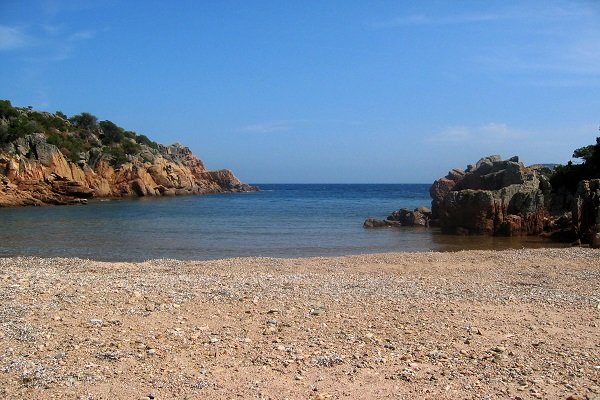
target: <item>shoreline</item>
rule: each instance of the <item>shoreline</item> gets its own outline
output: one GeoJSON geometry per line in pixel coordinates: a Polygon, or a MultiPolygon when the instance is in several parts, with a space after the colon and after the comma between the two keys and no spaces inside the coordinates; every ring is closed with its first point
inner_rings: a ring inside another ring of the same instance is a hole
{"type": "MultiPolygon", "coordinates": [[[[391,227],[393,228],[382,228],[403,233],[429,235],[435,248],[424,248],[420,250],[381,251],[381,249],[373,249],[373,251],[351,252],[335,249],[328,249],[329,254],[320,254],[313,250],[300,250],[297,254],[289,255],[282,255],[282,250],[275,248],[266,250],[264,254],[241,254],[228,256],[212,255],[196,256],[184,255],[179,258],[173,257],[152,256],[145,258],[135,255],[129,255],[129,259],[121,256],[114,256],[114,258],[98,258],[94,255],[60,254],[3,254],[0,250],[0,258],[37,258],[50,259],[54,258],[65,259],[76,259],[106,263],[141,263],[156,260],[171,260],[181,262],[200,262],[233,259],[271,258],[276,259],[302,259],[365,256],[373,256],[381,254],[397,254],[455,253],[466,251],[506,251],[536,249],[568,249],[573,247],[590,248],[589,245],[572,246],[568,243],[557,242],[538,236],[522,236],[510,237],[445,235],[437,228],[391,227]]],[[[235,250],[228,251],[224,250],[220,253],[235,253],[235,250]]],[[[176,251],[169,251],[170,254],[179,253],[176,251]]],[[[69,250],[69,254],[74,252],[69,250]]]]}
{"type": "Polygon", "coordinates": [[[470,250],[454,252],[388,253],[334,257],[278,258],[245,257],[203,261],[153,260],[138,263],[93,261],[84,259],[24,257],[0,258],[0,395],[5,398],[202,398],[329,399],[410,397],[453,399],[486,396],[508,398],[566,398],[571,395],[594,397],[600,395],[600,348],[596,340],[600,321],[600,251],[586,248],[547,248],[512,250],[470,250]]]}

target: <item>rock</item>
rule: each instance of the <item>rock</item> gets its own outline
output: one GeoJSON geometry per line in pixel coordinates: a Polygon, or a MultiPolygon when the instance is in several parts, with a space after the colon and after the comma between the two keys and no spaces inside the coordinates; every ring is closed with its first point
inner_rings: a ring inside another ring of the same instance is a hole
{"type": "Polygon", "coordinates": [[[572,211],[572,223],[577,237],[581,238],[583,243],[588,243],[597,249],[600,245],[598,235],[600,232],[600,179],[594,179],[581,181],[578,185],[572,211]]]}
{"type": "Polygon", "coordinates": [[[600,232],[596,233],[595,233],[594,237],[593,237],[590,245],[592,248],[599,249],[600,247],[600,232]]]}
{"type": "Polygon", "coordinates": [[[372,218],[367,218],[363,224],[364,229],[365,228],[372,228],[393,227],[398,227],[402,225],[398,221],[380,220],[372,218]]]}
{"type": "Polygon", "coordinates": [[[423,206],[420,206],[416,208],[415,211],[417,211],[425,215],[430,214],[432,213],[431,209],[423,206]]]}
{"type": "Polygon", "coordinates": [[[423,207],[421,208],[428,213],[426,214],[418,210],[420,209],[411,210],[404,208],[401,209],[392,213],[387,219],[391,221],[398,221],[403,226],[427,226],[430,213],[429,209],[423,207]]]}
{"type": "MultiPolygon", "coordinates": [[[[178,144],[170,146],[161,146],[156,150],[144,145],[138,155],[129,156],[129,161],[116,167],[109,164],[110,157],[99,147],[93,147],[88,151],[80,154],[77,162],[68,161],[57,146],[47,143],[45,134],[37,133],[15,140],[8,149],[0,152],[0,173],[2,177],[3,188],[0,192],[0,207],[11,206],[54,204],[85,204],[85,200],[92,197],[131,196],[169,196],[213,193],[254,191],[258,189],[240,182],[230,170],[207,171],[202,162],[186,147],[178,144]]],[[[94,137],[91,133],[87,143],[94,145],[94,137]]],[[[96,137],[97,145],[101,144],[96,137]]]]}
{"type": "Polygon", "coordinates": [[[79,181],[67,180],[54,180],[51,185],[53,191],[66,196],[70,196],[78,198],[91,198],[94,194],[94,190],[90,188],[84,183],[79,181]]]}
{"type": "Polygon", "coordinates": [[[470,166],[462,176],[457,170],[450,171],[447,176],[434,182],[430,190],[432,198],[432,215],[437,216],[443,233],[466,234],[483,234],[513,236],[518,235],[540,234],[543,230],[549,214],[550,189],[547,179],[535,170],[527,168],[514,157],[503,162],[499,156],[490,156],[481,159],[474,166],[470,166]]]}

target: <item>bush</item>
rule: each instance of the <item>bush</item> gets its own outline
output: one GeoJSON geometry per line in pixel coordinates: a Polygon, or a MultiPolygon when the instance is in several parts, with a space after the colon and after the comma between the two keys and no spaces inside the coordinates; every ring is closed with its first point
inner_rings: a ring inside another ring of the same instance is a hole
{"type": "Polygon", "coordinates": [[[118,143],[122,141],[125,137],[124,133],[124,129],[118,126],[110,121],[106,120],[99,123],[100,128],[102,129],[101,140],[103,144],[108,145],[112,143],[118,143]]]}
{"type": "Polygon", "coordinates": [[[125,140],[122,144],[122,148],[125,154],[132,155],[138,154],[141,150],[140,146],[136,143],[129,140],[125,140]]]}
{"type": "Polygon", "coordinates": [[[79,153],[86,150],[85,142],[78,137],[74,135],[64,134],[59,133],[55,133],[48,136],[47,142],[54,145],[58,147],[61,152],[68,158],[72,161],[75,162],[79,161],[79,153]]]}
{"type": "Polygon", "coordinates": [[[17,117],[19,113],[18,112],[16,108],[12,107],[11,102],[8,100],[0,100],[0,118],[4,118],[8,119],[12,118],[17,117]]]}
{"type": "Polygon", "coordinates": [[[98,125],[97,117],[91,114],[86,112],[82,112],[81,114],[73,116],[69,119],[75,127],[90,130],[97,129],[98,125]]]}
{"type": "Polygon", "coordinates": [[[158,149],[158,145],[156,142],[152,141],[146,136],[142,134],[143,135],[139,135],[136,137],[136,141],[141,144],[143,144],[155,149],[158,149]]]}
{"type": "Polygon", "coordinates": [[[33,120],[29,120],[26,116],[20,115],[19,117],[10,119],[8,124],[3,124],[0,130],[0,143],[7,143],[15,140],[19,138],[33,133],[42,131],[39,123],[33,120]]]}
{"type": "Polygon", "coordinates": [[[595,145],[586,146],[575,150],[573,154],[573,158],[581,158],[583,162],[575,165],[571,160],[566,165],[557,167],[554,172],[550,180],[552,187],[556,189],[564,188],[573,193],[575,192],[578,184],[581,180],[586,180],[600,178],[600,137],[597,137],[595,145]]]}
{"type": "Polygon", "coordinates": [[[106,147],[104,150],[105,153],[111,156],[110,164],[114,166],[118,166],[123,164],[123,163],[127,162],[127,157],[122,147],[118,146],[114,146],[116,147],[106,147]]]}

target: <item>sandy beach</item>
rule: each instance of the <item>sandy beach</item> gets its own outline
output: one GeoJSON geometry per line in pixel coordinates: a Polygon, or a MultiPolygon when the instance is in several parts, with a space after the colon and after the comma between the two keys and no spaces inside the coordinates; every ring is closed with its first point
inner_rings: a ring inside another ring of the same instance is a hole
{"type": "Polygon", "coordinates": [[[107,263],[76,259],[0,258],[0,397],[8,399],[247,399],[380,399],[385,398],[480,399],[489,398],[600,399],[600,251],[581,248],[440,253],[396,253],[326,258],[287,259],[247,258],[200,262],[157,260],[140,263],[107,263]]]}

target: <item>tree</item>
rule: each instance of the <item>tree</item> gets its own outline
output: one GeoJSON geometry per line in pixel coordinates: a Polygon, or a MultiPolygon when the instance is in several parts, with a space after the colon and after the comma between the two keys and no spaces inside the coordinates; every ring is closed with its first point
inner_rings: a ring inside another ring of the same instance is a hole
{"type": "Polygon", "coordinates": [[[14,108],[9,100],[0,100],[0,118],[5,118],[7,119],[12,118],[18,116],[18,111],[14,108]]]}
{"type": "Polygon", "coordinates": [[[566,188],[569,192],[574,193],[580,180],[586,180],[600,178],[600,137],[598,137],[595,144],[582,147],[575,150],[573,154],[573,158],[579,158],[583,161],[577,164],[570,161],[565,165],[558,166],[555,170],[550,180],[553,188],[558,189],[562,187],[566,188]]]}
{"type": "Polygon", "coordinates": [[[86,112],[82,112],[81,114],[71,117],[70,120],[75,127],[90,130],[97,129],[98,125],[97,117],[91,114],[86,112]]]}
{"type": "Polygon", "coordinates": [[[124,129],[118,126],[109,120],[100,121],[99,125],[102,130],[101,141],[102,139],[103,144],[107,145],[111,143],[120,143],[125,137],[124,133],[124,129]]]}

